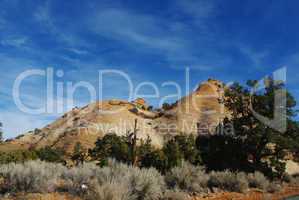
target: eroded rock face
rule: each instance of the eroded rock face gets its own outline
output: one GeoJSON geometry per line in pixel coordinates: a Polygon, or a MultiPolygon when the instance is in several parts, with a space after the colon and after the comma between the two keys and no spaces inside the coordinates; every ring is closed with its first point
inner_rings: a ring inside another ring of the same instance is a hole
{"type": "Polygon", "coordinates": [[[180,100],[167,111],[149,111],[148,106],[144,99],[137,99],[133,102],[129,102],[121,100],[112,100],[92,103],[82,108],[76,108],[65,114],[54,122],[40,130],[35,132],[28,133],[23,136],[8,142],[0,146],[0,150],[7,148],[11,149],[18,148],[40,148],[45,146],[49,146],[62,148],[68,152],[72,151],[75,144],[79,142],[86,148],[92,148],[97,138],[109,133],[115,133],[118,135],[124,135],[129,131],[133,130],[135,118],[137,119],[138,137],[141,139],[145,139],[150,136],[154,145],[161,146],[165,137],[171,134],[185,133],[188,134],[202,134],[207,133],[212,134],[215,128],[219,123],[228,113],[220,101],[223,96],[223,85],[220,81],[214,80],[209,80],[199,85],[197,90],[180,100]]]}
{"type": "MultiPolygon", "coordinates": [[[[178,115],[179,119],[179,123],[185,123],[186,119],[191,120],[187,123],[192,127],[192,133],[196,132],[203,133],[213,133],[215,128],[223,119],[227,114],[226,110],[221,102],[222,97],[223,99],[224,91],[223,85],[220,81],[210,80],[205,82],[200,85],[196,91],[189,96],[183,99],[181,105],[178,115]]],[[[179,126],[184,133],[188,130],[184,130],[184,126],[179,126]]]]}

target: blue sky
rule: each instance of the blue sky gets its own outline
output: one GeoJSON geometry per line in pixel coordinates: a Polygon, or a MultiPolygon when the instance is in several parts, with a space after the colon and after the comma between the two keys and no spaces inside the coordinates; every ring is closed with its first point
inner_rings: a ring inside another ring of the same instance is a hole
{"type": "MultiPolygon", "coordinates": [[[[5,137],[12,137],[37,127],[41,127],[55,119],[60,113],[32,115],[21,112],[15,104],[12,98],[12,87],[17,76],[22,72],[29,69],[44,69],[52,67],[56,70],[63,70],[64,74],[63,78],[54,80],[65,83],[69,81],[88,81],[97,86],[97,71],[103,69],[114,69],[121,70],[130,75],[134,83],[145,81],[150,81],[160,86],[165,81],[175,81],[183,87],[185,68],[190,67],[191,89],[198,83],[211,77],[225,82],[234,81],[244,82],[248,79],[260,79],[265,76],[284,66],[287,68],[287,86],[298,100],[299,70],[299,16],[298,12],[299,2],[295,0],[268,0],[250,1],[230,0],[226,1],[216,0],[165,0],[139,1],[135,0],[113,1],[80,1],[76,1],[0,0],[0,67],[1,71],[0,80],[0,119],[4,126],[5,137]]],[[[45,80],[40,77],[35,77],[23,83],[21,98],[28,106],[39,107],[45,103],[45,80]]],[[[127,98],[127,92],[123,87],[126,82],[119,77],[108,76],[104,86],[104,98],[127,98]]],[[[76,105],[80,106],[88,103],[90,100],[86,91],[82,89],[75,93],[76,105]]],[[[173,88],[159,87],[160,93],[166,95],[173,92],[173,88]]],[[[149,99],[150,103],[157,105],[157,99],[149,99]]],[[[61,103],[67,99],[57,97],[57,101],[61,103]]],[[[143,90],[151,93],[150,88],[143,90]]]]}

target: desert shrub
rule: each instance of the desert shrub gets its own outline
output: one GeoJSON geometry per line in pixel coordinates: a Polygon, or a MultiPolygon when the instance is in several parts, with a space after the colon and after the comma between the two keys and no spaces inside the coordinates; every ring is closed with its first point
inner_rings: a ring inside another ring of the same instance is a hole
{"type": "Polygon", "coordinates": [[[155,169],[153,168],[146,169],[146,168],[141,169],[136,167],[134,167],[119,163],[112,163],[109,167],[105,167],[101,169],[97,176],[99,184],[102,185],[107,182],[116,182],[123,185],[127,187],[131,195],[131,199],[134,199],[133,196],[137,199],[142,199],[146,200],[149,199],[153,200],[161,198],[165,189],[165,185],[163,176],[155,169]]]}
{"type": "Polygon", "coordinates": [[[122,163],[118,163],[117,161],[113,160],[109,160],[108,162],[108,166],[106,167],[101,168],[96,175],[97,180],[100,185],[104,184],[107,182],[111,182],[116,181],[120,183],[124,183],[125,184],[130,185],[130,179],[132,175],[132,174],[136,173],[137,170],[141,170],[138,168],[132,167],[122,163]]]}
{"type": "Polygon", "coordinates": [[[32,161],[21,164],[17,164],[13,163],[0,166],[0,173],[4,180],[4,184],[2,185],[1,192],[49,192],[54,191],[58,182],[58,179],[62,173],[66,170],[63,166],[59,164],[55,164],[47,163],[40,161],[32,161]]]}
{"type": "Polygon", "coordinates": [[[62,150],[58,149],[54,149],[50,147],[47,146],[47,147],[42,148],[36,151],[38,158],[43,161],[49,162],[64,163],[64,158],[63,160],[64,154],[64,152],[62,150]]]}
{"type": "Polygon", "coordinates": [[[264,190],[269,186],[269,182],[268,180],[262,173],[258,172],[253,172],[255,173],[248,174],[248,178],[249,186],[253,188],[256,188],[264,190]]]}
{"type": "Polygon", "coordinates": [[[186,200],[190,199],[189,195],[186,193],[181,191],[173,190],[167,190],[164,195],[162,199],[165,200],[186,200]]]}
{"type": "Polygon", "coordinates": [[[248,189],[248,183],[246,177],[247,176],[243,173],[235,173],[228,171],[225,171],[221,172],[211,172],[210,174],[210,178],[208,182],[208,186],[211,188],[218,188],[226,191],[239,192],[243,192],[248,189]]]}
{"type": "Polygon", "coordinates": [[[156,169],[152,168],[146,169],[142,169],[115,162],[108,163],[109,166],[101,168],[94,164],[87,163],[71,169],[62,174],[63,184],[61,189],[75,195],[79,195],[87,199],[113,199],[120,199],[153,200],[160,199],[163,195],[165,189],[165,185],[163,177],[156,169]]]}
{"type": "Polygon", "coordinates": [[[130,186],[133,194],[136,194],[137,198],[137,199],[148,200],[157,200],[161,198],[165,189],[165,184],[163,176],[155,169],[154,168],[151,168],[147,169],[139,169],[135,171],[130,180],[130,186]]]}
{"type": "Polygon", "coordinates": [[[81,187],[84,185],[89,185],[96,177],[96,175],[99,171],[100,170],[98,166],[92,163],[85,163],[85,164],[74,167],[64,172],[61,176],[63,183],[59,189],[70,193],[75,195],[79,195],[83,193],[84,193],[85,188],[81,187]]]}
{"type": "Polygon", "coordinates": [[[127,187],[131,194],[131,198],[134,199],[133,196],[137,199],[150,200],[160,199],[162,196],[165,189],[165,184],[163,176],[154,168],[142,168],[142,169],[135,167],[130,166],[120,163],[113,163],[108,167],[102,168],[97,176],[99,184],[102,185],[107,182],[116,182],[121,184],[127,187]]]}
{"type": "Polygon", "coordinates": [[[293,176],[290,181],[291,184],[294,185],[298,186],[299,184],[299,176],[293,176]]]}
{"type": "Polygon", "coordinates": [[[282,176],[282,181],[287,183],[291,183],[292,179],[292,176],[286,173],[282,176]]]}
{"type": "Polygon", "coordinates": [[[173,168],[168,174],[167,172],[165,179],[168,186],[173,189],[178,188],[183,191],[195,193],[199,193],[207,190],[207,183],[209,178],[207,174],[206,175],[202,167],[192,165],[188,163],[184,162],[182,166],[173,168]]]}
{"type": "Polygon", "coordinates": [[[244,173],[244,172],[240,172],[236,174],[236,185],[235,187],[236,191],[240,192],[244,192],[249,189],[249,184],[247,178],[247,174],[244,173]]]}
{"type": "Polygon", "coordinates": [[[38,159],[38,158],[37,154],[33,151],[25,150],[15,150],[17,151],[5,152],[0,152],[0,164],[6,164],[14,162],[12,163],[20,163],[32,160],[34,160],[38,159]]]}
{"type": "Polygon", "coordinates": [[[125,184],[113,181],[105,183],[102,185],[96,184],[96,183],[92,186],[91,187],[91,191],[86,194],[85,197],[86,200],[130,200],[135,199],[133,195],[130,193],[129,188],[125,184]]]}
{"type": "Polygon", "coordinates": [[[267,192],[273,193],[278,192],[281,190],[281,186],[277,183],[272,182],[268,185],[267,190],[267,192]]]}

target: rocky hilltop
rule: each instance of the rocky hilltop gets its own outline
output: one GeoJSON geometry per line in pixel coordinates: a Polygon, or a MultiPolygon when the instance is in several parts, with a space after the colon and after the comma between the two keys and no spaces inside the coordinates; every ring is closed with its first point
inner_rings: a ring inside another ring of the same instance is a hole
{"type": "Polygon", "coordinates": [[[137,119],[138,137],[144,139],[150,137],[154,145],[159,146],[162,144],[164,139],[171,135],[180,133],[191,134],[212,134],[219,123],[224,117],[229,115],[222,102],[224,85],[219,81],[210,79],[200,84],[197,90],[173,104],[161,109],[152,110],[147,104],[144,99],[137,99],[131,102],[120,100],[110,100],[92,103],[82,108],[75,108],[62,116],[54,122],[41,129],[37,129],[6,142],[0,146],[0,150],[40,148],[46,146],[50,146],[54,148],[62,148],[67,152],[71,152],[75,144],[79,142],[86,148],[92,148],[97,138],[109,133],[115,133],[118,135],[124,135],[133,129],[135,119],[137,119]]]}

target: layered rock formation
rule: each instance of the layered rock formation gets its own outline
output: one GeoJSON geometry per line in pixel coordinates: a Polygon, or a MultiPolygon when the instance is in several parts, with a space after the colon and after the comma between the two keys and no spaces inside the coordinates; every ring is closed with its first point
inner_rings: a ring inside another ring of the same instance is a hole
{"type": "Polygon", "coordinates": [[[92,103],[82,108],[75,108],[44,128],[27,133],[0,146],[0,150],[7,149],[20,149],[39,148],[49,146],[56,148],[61,148],[68,152],[72,151],[75,144],[79,141],[85,148],[92,148],[97,138],[109,133],[115,133],[118,135],[124,135],[133,130],[134,121],[137,119],[138,137],[145,140],[149,135],[153,144],[160,147],[167,136],[180,133],[191,134],[213,134],[216,127],[228,113],[225,108],[222,102],[223,94],[223,85],[220,81],[214,80],[209,80],[200,85],[196,91],[178,101],[167,110],[152,111],[143,99],[138,99],[132,102],[117,100],[112,100],[92,103]]]}

